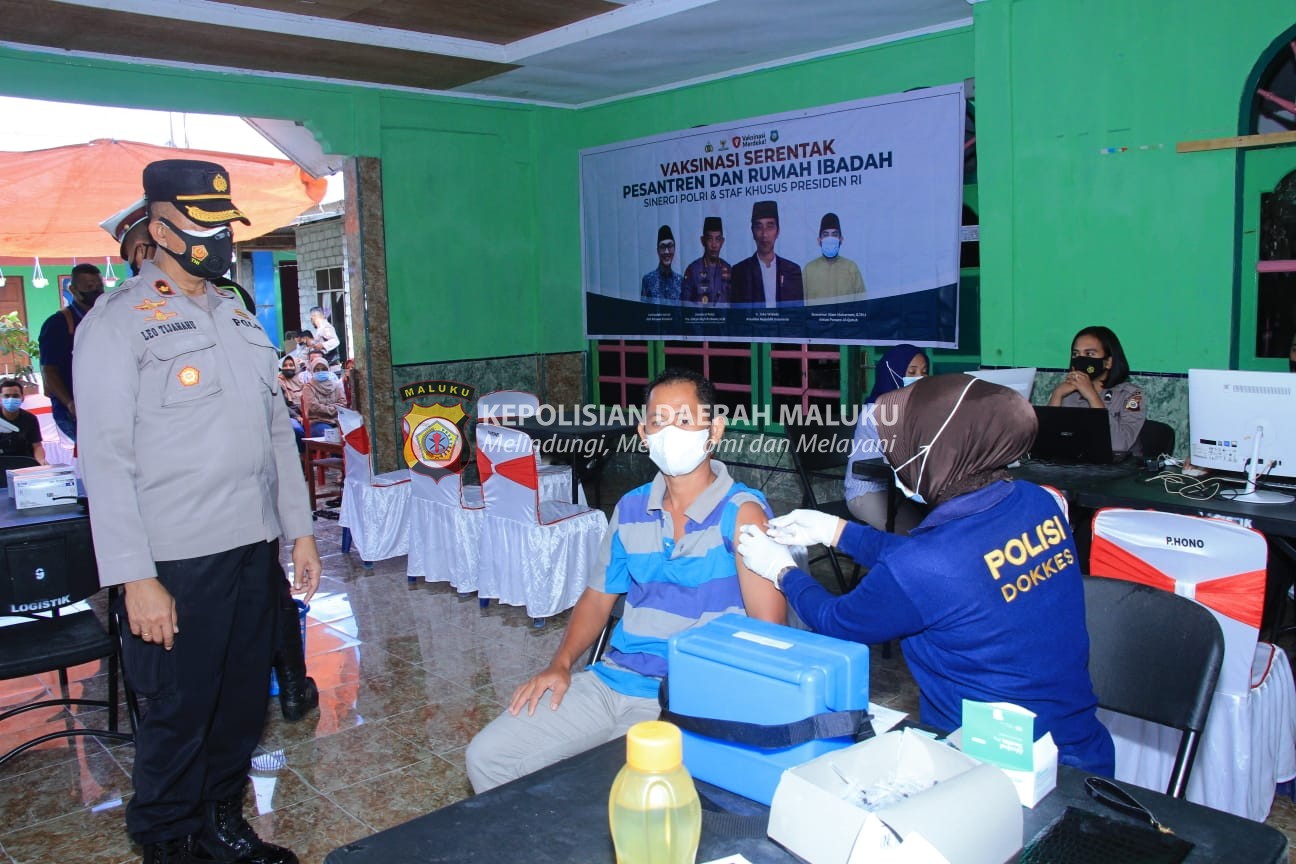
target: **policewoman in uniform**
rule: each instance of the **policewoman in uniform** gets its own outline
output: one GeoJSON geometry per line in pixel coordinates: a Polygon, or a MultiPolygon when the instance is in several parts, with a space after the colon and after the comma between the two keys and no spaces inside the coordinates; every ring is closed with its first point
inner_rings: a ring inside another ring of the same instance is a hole
{"type": "Polygon", "coordinates": [[[1146,419],[1146,407],[1141,389],[1128,380],[1129,366],[1121,343],[1112,330],[1103,326],[1090,326],[1078,332],[1072,342],[1070,369],[1052,393],[1048,404],[1052,406],[1105,408],[1109,415],[1112,449],[1118,453],[1132,450],[1146,419]]]}
{"type": "Polygon", "coordinates": [[[813,510],[801,510],[770,520],[768,536],[746,525],[738,549],[750,569],[775,583],[804,622],[816,632],[873,645],[898,639],[919,688],[922,722],[947,731],[961,726],[961,700],[1014,702],[1036,713],[1036,733],[1052,732],[1062,763],[1110,777],[1114,771],[1114,748],[1109,734],[1096,717],[1097,702],[1088,673],[1089,647],[1080,564],[1068,523],[1050,494],[1034,484],[1011,479],[1003,467],[1022,457],[1033,443],[1038,424],[1029,402],[1008,388],[960,374],[926,378],[881,396],[876,403],[897,421],[878,430],[901,491],[924,499],[932,510],[908,536],[897,536],[813,510]],[[835,546],[869,569],[867,578],[846,595],[834,596],[794,563],[786,544],[835,546]]]}
{"type": "Polygon", "coordinates": [[[233,244],[230,222],[248,221],[232,202],[228,172],[212,162],[165,160],[147,165],[142,175],[155,258],[141,262],[140,273],[94,307],[77,332],[74,368],[83,385],[79,414],[85,429],[78,452],[88,495],[101,584],[123,584],[124,674],[148,703],[136,735],[134,794],[126,810],[127,828],[150,864],[212,860],[280,864],[298,861],[292,851],[260,841],[242,815],[242,803],[251,754],[263,730],[276,610],[278,538],[291,541],[297,591],[314,594],[321,572],[298,454],[277,380],[277,357],[272,341],[232,292],[211,283],[231,266],[233,244]]]}

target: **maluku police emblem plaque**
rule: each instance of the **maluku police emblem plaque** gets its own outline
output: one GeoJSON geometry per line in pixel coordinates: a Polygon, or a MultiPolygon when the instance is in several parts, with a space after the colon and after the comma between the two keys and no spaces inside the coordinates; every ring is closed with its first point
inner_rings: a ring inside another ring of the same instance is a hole
{"type": "Polygon", "coordinates": [[[428,406],[413,405],[403,419],[404,446],[403,451],[405,461],[410,470],[438,480],[448,474],[458,473],[462,470],[466,436],[463,427],[466,415],[460,405],[438,405],[428,406]]]}

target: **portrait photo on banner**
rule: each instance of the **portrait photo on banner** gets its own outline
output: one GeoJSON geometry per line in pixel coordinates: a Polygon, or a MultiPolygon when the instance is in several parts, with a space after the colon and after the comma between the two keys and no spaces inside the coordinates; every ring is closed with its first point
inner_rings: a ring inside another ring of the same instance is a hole
{"type": "Polygon", "coordinates": [[[956,347],[965,102],[962,83],[685,130],[581,151],[581,205],[586,337],[592,339],[707,339],[866,344],[906,342],[931,347],[956,347]]]}

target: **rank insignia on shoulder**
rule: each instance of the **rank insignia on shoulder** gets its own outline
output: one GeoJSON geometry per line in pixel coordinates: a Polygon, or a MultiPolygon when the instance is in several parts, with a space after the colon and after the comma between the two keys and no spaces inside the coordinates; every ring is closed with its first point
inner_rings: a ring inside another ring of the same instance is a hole
{"type": "Polygon", "coordinates": [[[165,296],[175,296],[175,291],[165,280],[156,280],[153,286],[158,294],[165,296]]]}
{"type": "Polygon", "coordinates": [[[183,387],[191,387],[197,385],[200,380],[200,373],[198,369],[192,366],[186,366],[177,373],[177,377],[183,387]]]}
{"type": "Polygon", "coordinates": [[[167,300],[144,299],[140,304],[134,306],[133,308],[140,311],[148,312],[152,312],[161,307],[167,305],[167,300]]]}

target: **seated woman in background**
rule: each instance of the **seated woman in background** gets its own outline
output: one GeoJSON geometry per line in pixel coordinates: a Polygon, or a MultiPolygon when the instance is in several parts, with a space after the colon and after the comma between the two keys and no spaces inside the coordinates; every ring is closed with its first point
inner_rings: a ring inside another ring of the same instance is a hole
{"type": "Polygon", "coordinates": [[[278,379],[284,399],[287,405],[299,452],[303,449],[302,439],[304,435],[304,428],[302,424],[301,405],[301,399],[304,382],[304,376],[299,375],[296,360],[292,354],[286,354],[281,360],[278,379]]]}
{"type": "Polygon", "coordinates": [[[310,437],[322,437],[328,428],[337,426],[338,408],[343,400],[343,387],[330,370],[327,362],[323,357],[313,356],[310,362],[311,378],[302,388],[302,413],[304,424],[309,431],[310,437]]]}
{"type": "Polygon", "coordinates": [[[1097,700],[1088,671],[1089,648],[1080,562],[1068,523],[1051,494],[1030,482],[1012,479],[1003,468],[1028,453],[1037,432],[1036,415],[1027,401],[1009,388],[961,374],[932,377],[880,398],[894,424],[882,428],[887,460],[903,487],[920,494],[933,509],[908,537],[894,536],[814,510],[800,510],[769,520],[768,534],[749,524],[741,530],[738,551],[751,571],[774,582],[803,621],[817,633],[873,645],[899,638],[907,664],[920,688],[921,721],[944,731],[961,725],[962,699],[1012,702],[1036,713],[1035,733],[1052,732],[1061,763],[1109,777],[1114,771],[1114,745],[1096,716],[1097,700]],[[868,576],[846,595],[833,595],[793,561],[788,545],[832,545],[869,569],[868,576]],[[1046,569],[1051,574],[1038,582],[1031,576],[1046,569]]]}
{"type": "Polygon", "coordinates": [[[1119,339],[1109,327],[1091,326],[1078,331],[1072,342],[1070,370],[1052,393],[1048,404],[1052,406],[1106,408],[1110,420],[1112,450],[1118,452],[1130,451],[1142,430],[1146,417],[1146,407],[1141,389],[1128,380],[1129,366],[1119,339]]]}
{"type": "MultiPolygon", "coordinates": [[[[874,385],[862,408],[855,430],[851,454],[847,464],[844,483],[844,498],[853,517],[880,530],[885,530],[889,489],[892,485],[889,481],[859,478],[853,474],[854,464],[862,459],[873,460],[882,458],[878,434],[868,407],[874,404],[879,396],[897,389],[929,374],[929,360],[922,350],[910,344],[900,344],[886,351],[876,367],[874,385]]],[[[893,530],[898,534],[905,534],[921,520],[924,511],[906,498],[900,502],[893,530]]]]}

